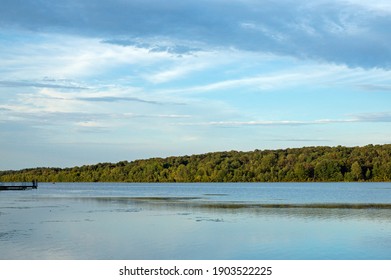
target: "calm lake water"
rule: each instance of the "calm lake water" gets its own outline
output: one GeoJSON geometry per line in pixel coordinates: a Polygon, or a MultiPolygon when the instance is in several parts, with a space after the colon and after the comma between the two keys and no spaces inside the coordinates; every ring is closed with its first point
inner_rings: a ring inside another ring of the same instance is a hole
{"type": "Polygon", "coordinates": [[[296,259],[300,260],[313,259],[391,259],[391,183],[331,183],[193,184],[158,184],[75,183],[59,184],[40,184],[38,190],[14,191],[0,191],[0,259],[200,259],[296,259]]]}

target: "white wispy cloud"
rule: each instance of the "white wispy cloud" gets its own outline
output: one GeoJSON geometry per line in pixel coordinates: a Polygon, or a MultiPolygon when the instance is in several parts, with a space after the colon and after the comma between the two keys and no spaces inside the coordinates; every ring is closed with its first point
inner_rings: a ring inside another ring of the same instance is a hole
{"type": "Polygon", "coordinates": [[[0,87],[12,87],[19,88],[23,87],[44,88],[54,88],[59,89],[76,90],[80,90],[87,89],[86,87],[69,82],[67,83],[63,82],[61,83],[55,82],[51,82],[47,80],[39,81],[1,81],[0,79],[0,87]]]}
{"type": "Polygon", "coordinates": [[[149,118],[168,119],[174,119],[189,118],[193,117],[191,115],[187,115],[171,114],[141,114],[129,113],[125,113],[123,114],[119,114],[113,115],[119,118],[149,118]]]}
{"type": "Polygon", "coordinates": [[[369,1],[353,0],[344,0],[348,3],[359,6],[371,11],[376,11],[382,13],[391,13],[391,5],[390,1],[386,0],[369,1]]]}
{"type": "Polygon", "coordinates": [[[391,112],[383,112],[381,113],[373,113],[359,114],[351,116],[351,118],[337,119],[329,119],[307,120],[267,120],[245,121],[214,121],[195,123],[179,123],[179,125],[190,126],[210,126],[229,127],[252,126],[292,126],[315,125],[340,124],[347,123],[386,123],[391,122],[391,112]]]}
{"type": "MultiPolygon", "coordinates": [[[[38,36],[38,39],[30,40],[21,45],[11,41],[3,45],[0,49],[2,52],[2,58],[8,62],[0,69],[3,79],[2,86],[25,86],[48,87],[56,87],[56,84],[44,82],[15,81],[14,77],[24,77],[29,80],[41,80],[43,77],[50,76],[56,79],[66,78],[69,79],[80,79],[107,73],[118,67],[125,66],[140,65],[146,65],[161,60],[170,59],[171,55],[166,52],[150,52],[148,49],[131,46],[125,46],[106,44],[95,38],[85,38],[77,36],[51,34],[38,36]]],[[[10,36],[7,32],[5,36],[10,36]]]]}
{"type": "Polygon", "coordinates": [[[202,61],[191,59],[193,61],[180,62],[172,68],[163,70],[158,72],[145,75],[145,79],[150,82],[156,84],[163,83],[178,79],[182,77],[186,76],[192,73],[203,70],[203,69],[207,68],[209,63],[206,63],[206,61],[202,61]]]}
{"type": "Polygon", "coordinates": [[[217,91],[227,89],[237,88],[244,87],[255,87],[259,89],[269,89],[274,87],[283,85],[287,87],[289,83],[297,83],[304,79],[313,78],[319,75],[323,75],[320,73],[317,74],[315,73],[300,74],[296,73],[278,73],[276,74],[263,75],[252,77],[247,77],[236,79],[225,80],[203,85],[185,88],[163,90],[162,93],[200,93],[204,92],[217,91]]]}
{"type": "Polygon", "coordinates": [[[241,89],[248,88],[252,88],[259,91],[286,88],[297,86],[326,86],[334,85],[360,88],[364,90],[388,90],[389,86],[387,84],[391,83],[390,71],[382,69],[371,69],[367,70],[360,68],[351,69],[343,65],[327,64],[317,64],[313,63],[302,66],[291,66],[286,69],[270,72],[264,74],[239,78],[233,78],[214,82],[207,84],[181,88],[160,90],[161,94],[177,93],[181,94],[192,93],[190,94],[227,90],[237,88],[241,89]],[[373,84],[365,84],[369,82],[373,84]]]}

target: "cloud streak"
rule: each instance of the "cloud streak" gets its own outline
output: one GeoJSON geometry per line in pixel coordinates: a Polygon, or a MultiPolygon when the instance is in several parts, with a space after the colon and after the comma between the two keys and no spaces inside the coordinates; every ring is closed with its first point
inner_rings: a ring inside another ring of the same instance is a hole
{"type": "Polygon", "coordinates": [[[391,91],[391,87],[390,85],[386,85],[368,84],[360,84],[362,85],[358,85],[358,88],[365,90],[372,91],[383,91],[387,92],[391,91]]]}
{"type": "Polygon", "coordinates": [[[351,118],[343,119],[324,119],[303,121],[295,120],[270,120],[248,121],[214,121],[199,123],[181,123],[181,125],[198,126],[206,126],[229,127],[256,126],[296,126],[319,125],[335,124],[352,123],[387,123],[391,122],[391,112],[385,112],[383,113],[372,113],[355,115],[351,118]]]}
{"type": "Polygon", "coordinates": [[[357,121],[358,122],[391,122],[391,112],[378,112],[376,113],[365,113],[360,114],[352,115],[353,120],[357,121]]]}
{"type": "Polygon", "coordinates": [[[39,82],[19,81],[0,81],[0,87],[13,87],[17,88],[24,87],[45,88],[58,89],[82,90],[87,88],[82,86],[68,85],[61,84],[45,83],[39,82]]]}
{"type": "Polygon", "coordinates": [[[151,104],[160,105],[164,104],[164,103],[156,101],[140,99],[140,98],[133,97],[129,97],[109,96],[100,96],[98,97],[85,97],[75,98],[75,100],[85,101],[92,102],[137,102],[151,104]]]}

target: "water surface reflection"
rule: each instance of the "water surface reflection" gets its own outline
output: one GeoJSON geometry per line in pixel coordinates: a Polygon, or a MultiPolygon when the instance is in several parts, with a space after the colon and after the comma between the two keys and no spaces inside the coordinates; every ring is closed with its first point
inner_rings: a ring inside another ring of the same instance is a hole
{"type": "MultiPolygon", "coordinates": [[[[311,200],[296,199],[287,204],[285,199],[277,203],[279,195],[273,194],[274,198],[266,203],[262,200],[247,199],[242,195],[239,200],[234,199],[232,187],[196,190],[192,190],[188,193],[181,189],[177,194],[169,188],[156,187],[157,191],[141,192],[130,190],[114,191],[109,186],[105,191],[101,185],[95,193],[92,186],[87,192],[80,186],[72,186],[71,192],[61,188],[58,194],[52,189],[0,196],[0,258],[5,259],[391,259],[391,207],[383,193],[381,199],[372,199],[368,202],[355,199],[351,201],[340,198],[334,203],[317,199],[311,200]]],[[[247,191],[246,198],[251,198],[250,187],[244,186],[247,191]]],[[[305,193],[310,191],[306,186],[305,193]]],[[[390,193],[387,188],[383,191],[390,193]]]]}

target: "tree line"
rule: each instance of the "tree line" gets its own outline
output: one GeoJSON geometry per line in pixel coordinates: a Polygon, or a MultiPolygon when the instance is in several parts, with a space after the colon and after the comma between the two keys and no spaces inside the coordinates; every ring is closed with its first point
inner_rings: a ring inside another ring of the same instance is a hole
{"type": "Polygon", "coordinates": [[[137,160],[131,162],[123,161],[116,163],[101,163],[70,168],[35,168],[19,170],[0,171],[0,182],[20,182],[36,180],[43,182],[292,182],[363,181],[391,181],[391,144],[385,145],[369,145],[362,147],[346,147],[342,146],[332,147],[321,146],[272,150],[257,150],[249,152],[230,151],[209,153],[197,155],[137,160]]]}

